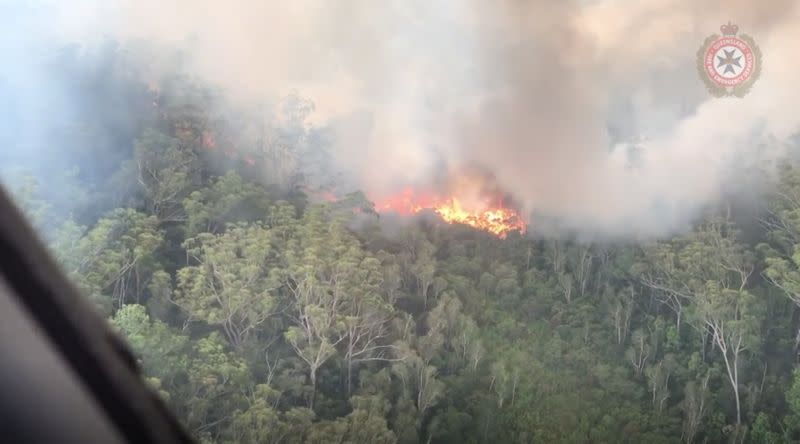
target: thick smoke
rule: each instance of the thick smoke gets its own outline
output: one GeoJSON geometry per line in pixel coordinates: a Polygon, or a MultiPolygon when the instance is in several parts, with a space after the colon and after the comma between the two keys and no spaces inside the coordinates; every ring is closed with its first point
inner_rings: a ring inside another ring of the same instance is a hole
{"type": "Polygon", "coordinates": [[[779,147],[800,129],[800,114],[793,111],[800,98],[794,67],[800,40],[800,7],[796,1],[648,0],[521,1],[439,0],[245,1],[173,0],[86,0],[51,4],[40,9],[57,41],[90,44],[108,36],[123,43],[142,42],[166,50],[180,49],[189,54],[181,68],[222,87],[238,100],[277,96],[294,89],[315,102],[314,124],[332,126],[336,131],[336,161],[370,196],[382,196],[406,185],[423,184],[472,168],[484,170],[533,217],[533,231],[554,234],[565,228],[585,235],[640,236],[664,235],[683,228],[703,208],[717,201],[725,190],[736,186],[737,178],[748,166],[775,159],[782,153],[764,149],[764,139],[779,147]],[[695,54],[702,41],[730,19],[758,41],[764,55],[763,75],[744,99],[711,99],[697,76],[695,54]]]}

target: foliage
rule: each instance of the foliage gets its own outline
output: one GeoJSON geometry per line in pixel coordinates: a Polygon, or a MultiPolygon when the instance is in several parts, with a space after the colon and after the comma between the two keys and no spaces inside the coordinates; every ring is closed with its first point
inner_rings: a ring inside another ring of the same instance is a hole
{"type": "MultiPolygon", "coordinates": [[[[74,283],[103,311],[136,352],[150,384],[164,398],[187,427],[205,442],[245,443],[582,442],[797,442],[800,438],[800,371],[795,369],[800,332],[794,310],[800,303],[800,177],[790,161],[784,165],[759,222],[745,237],[738,217],[712,212],[680,236],[636,244],[595,244],[566,239],[498,238],[436,222],[413,221],[399,229],[385,230],[364,194],[357,192],[335,202],[316,202],[304,193],[304,167],[320,170],[326,141],[305,122],[313,105],[293,95],[283,101],[269,125],[219,112],[216,95],[183,79],[171,79],[130,131],[114,153],[81,154],[110,160],[92,174],[68,174],[76,217],[68,217],[42,174],[27,175],[12,189],[74,283]],[[250,155],[252,162],[233,161],[250,155]]],[[[82,171],[79,165],[66,165],[64,171],[82,171]]]]}

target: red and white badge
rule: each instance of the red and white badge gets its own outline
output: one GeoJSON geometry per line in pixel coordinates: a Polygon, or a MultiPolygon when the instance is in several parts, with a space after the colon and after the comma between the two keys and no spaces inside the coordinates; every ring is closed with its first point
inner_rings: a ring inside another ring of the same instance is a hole
{"type": "Polygon", "coordinates": [[[698,70],[709,91],[716,97],[731,96],[743,97],[750,90],[760,74],[761,66],[761,55],[760,50],[752,38],[744,34],[738,35],[738,25],[729,23],[720,27],[722,35],[713,35],[707,38],[697,54],[698,70]]]}

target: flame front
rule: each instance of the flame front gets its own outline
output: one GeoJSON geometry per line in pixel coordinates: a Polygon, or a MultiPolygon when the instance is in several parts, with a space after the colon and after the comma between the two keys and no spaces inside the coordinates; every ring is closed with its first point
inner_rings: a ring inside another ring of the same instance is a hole
{"type": "MultiPolygon", "coordinates": [[[[516,231],[525,232],[525,223],[516,211],[501,204],[489,204],[485,202],[478,205],[466,205],[464,201],[452,196],[443,198],[432,194],[416,193],[410,187],[406,187],[401,193],[375,203],[375,211],[380,212],[392,212],[408,216],[416,214],[426,210],[432,210],[444,221],[451,224],[456,223],[468,225],[478,229],[492,233],[501,238],[505,238],[509,232],[516,231]]],[[[248,165],[255,166],[255,161],[246,154],[240,153],[232,146],[226,146],[220,151],[227,157],[234,159],[238,158],[248,165]]],[[[212,132],[204,131],[200,138],[201,145],[209,151],[217,151],[221,145],[212,132]]],[[[330,202],[334,202],[339,199],[335,193],[325,190],[315,192],[309,189],[304,189],[308,194],[319,200],[330,202]]],[[[467,181],[461,191],[468,189],[471,184],[467,181]]],[[[475,199],[467,199],[474,203],[475,199]]]]}
{"type": "Polygon", "coordinates": [[[481,230],[489,232],[501,238],[505,238],[508,233],[514,231],[525,232],[525,224],[521,217],[513,209],[500,205],[484,204],[482,208],[473,208],[465,205],[456,197],[438,198],[427,195],[416,195],[410,188],[406,188],[403,192],[393,197],[378,202],[375,207],[378,212],[393,212],[404,215],[413,215],[425,210],[432,210],[443,220],[448,223],[456,223],[465,224],[481,230]]]}

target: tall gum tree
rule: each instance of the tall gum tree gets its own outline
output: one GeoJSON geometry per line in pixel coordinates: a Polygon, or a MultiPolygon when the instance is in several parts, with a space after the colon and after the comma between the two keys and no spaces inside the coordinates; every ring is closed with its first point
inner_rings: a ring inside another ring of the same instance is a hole
{"type": "Polygon", "coordinates": [[[231,226],[222,234],[202,233],[185,241],[184,246],[193,264],[179,270],[174,302],[188,313],[191,318],[221,327],[231,345],[239,349],[259,326],[276,313],[277,291],[282,285],[278,271],[276,254],[272,246],[273,235],[270,231],[259,224],[241,224],[231,226]]]}
{"type": "Polygon", "coordinates": [[[664,295],[663,302],[676,310],[678,318],[686,305],[691,303],[691,325],[702,333],[703,338],[709,337],[712,343],[719,351],[724,364],[728,381],[733,392],[736,408],[736,425],[741,427],[741,364],[744,354],[758,346],[760,324],[762,317],[760,306],[747,288],[754,269],[754,259],[737,240],[737,232],[729,221],[714,219],[703,224],[687,236],[672,242],[651,246],[646,252],[649,262],[646,272],[641,274],[642,282],[658,294],[664,295]]]}
{"type": "Polygon", "coordinates": [[[284,336],[299,358],[306,364],[313,393],[308,406],[313,409],[317,386],[317,376],[319,368],[337,353],[337,347],[344,342],[349,365],[353,365],[356,359],[367,359],[376,349],[383,334],[382,329],[388,318],[384,319],[381,315],[371,320],[363,317],[358,319],[364,300],[374,298],[379,286],[380,275],[377,261],[367,260],[358,240],[347,231],[344,219],[332,215],[329,207],[325,205],[314,205],[308,208],[294,237],[287,242],[284,278],[289,300],[287,314],[292,326],[287,329],[284,336]]]}

